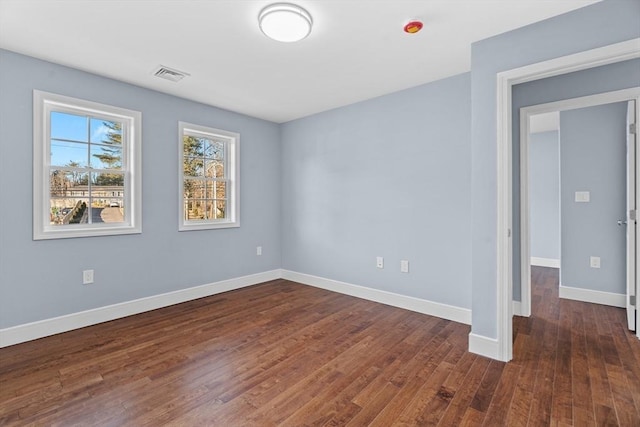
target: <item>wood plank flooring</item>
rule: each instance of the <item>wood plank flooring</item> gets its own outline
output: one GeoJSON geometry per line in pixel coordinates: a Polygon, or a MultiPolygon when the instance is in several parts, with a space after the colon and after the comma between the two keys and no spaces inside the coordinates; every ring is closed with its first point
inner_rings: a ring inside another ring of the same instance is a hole
{"type": "Polygon", "coordinates": [[[622,309],[558,299],[558,270],[534,267],[532,317],[514,319],[514,361],[505,364],[467,352],[468,326],[282,280],[278,280],[22,344],[0,350],[0,425],[163,426],[385,426],[434,425],[447,426],[640,425],[640,343],[625,327],[625,315],[622,309]]]}

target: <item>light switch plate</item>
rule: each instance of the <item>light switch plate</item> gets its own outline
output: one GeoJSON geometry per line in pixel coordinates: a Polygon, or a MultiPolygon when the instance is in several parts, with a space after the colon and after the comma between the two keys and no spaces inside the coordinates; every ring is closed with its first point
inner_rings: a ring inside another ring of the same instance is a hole
{"type": "Polygon", "coordinates": [[[590,202],[590,192],[588,191],[579,191],[575,192],[575,202],[590,202]]]}

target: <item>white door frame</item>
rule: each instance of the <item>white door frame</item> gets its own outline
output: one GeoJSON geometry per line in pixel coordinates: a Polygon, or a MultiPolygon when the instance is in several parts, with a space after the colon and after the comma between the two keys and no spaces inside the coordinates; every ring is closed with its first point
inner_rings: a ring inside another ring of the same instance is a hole
{"type": "Polygon", "coordinates": [[[586,69],[640,57],[640,37],[622,42],[505,71],[497,74],[497,134],[496,143],[497,165],[497,282],[497,314],[497,359],[504,361],[511,361],[513,348],[512,337],[512,258],[511,238],[512,222],[512,196],[511,192],[512,180],[512,85],[586,69]]]}
{"type": "MultiPolygon", "coordinates": [[[[530,240],[529,189],[529,175],[530,117],[539,114],[583,108],[612,103],[633,100],[640,100],[640,87],[627,89],[547,103],[524,107],[520,108],[520,216],[521,224],[520,228],[521,272],[521,300],[520,305],[521,309],[520,316],[530,317],[531,312],[531,285],[530,240]]],[[[639,265],[637,257],[635,263],[639,265]]],[[[638,116],[638,110],[635,115],[638,116]]]]}

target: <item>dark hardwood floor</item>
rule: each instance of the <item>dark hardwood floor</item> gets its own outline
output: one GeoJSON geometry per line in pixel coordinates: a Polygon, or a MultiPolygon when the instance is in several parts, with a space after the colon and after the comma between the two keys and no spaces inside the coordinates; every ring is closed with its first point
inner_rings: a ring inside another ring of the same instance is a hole
{"type": "Polygon", "coordinates": [[[514,319],[514,360],[506,364],[467,353],[468,326],[282,280],[278,280],[6,348],[0,350],[0,425],[199,426],[294,426],[487,425],[491,426],[558,425],[640,425],[640,343],[625,327],[625,314],[621,309],[558,299],[557,274],[554,269],[534,268],[533,317],[514,319]]]}

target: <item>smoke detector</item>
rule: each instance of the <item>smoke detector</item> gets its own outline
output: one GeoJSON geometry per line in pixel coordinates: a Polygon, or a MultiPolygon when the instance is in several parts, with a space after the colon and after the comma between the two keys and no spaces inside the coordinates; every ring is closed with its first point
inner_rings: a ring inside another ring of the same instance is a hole
{"type": "Polygon", "coordinates": [[[173,82],[177,82],[181,80],[185,77],[191,75],[185,72],[174,69],[161,65],[153,71],[153,75],[173,82]]]}

